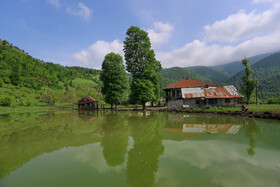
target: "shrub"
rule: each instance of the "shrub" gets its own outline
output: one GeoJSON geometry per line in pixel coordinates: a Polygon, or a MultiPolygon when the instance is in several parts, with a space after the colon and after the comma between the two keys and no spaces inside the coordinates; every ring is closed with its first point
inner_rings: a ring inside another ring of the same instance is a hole
{"type": "Polygon", "coordinates": [[[12,100],[13,99],[9,96],[8,96],[2,95],[4,96],[0,96],[0,106],[11,106],[12,100]]]}
{"type": "Polygon", "coordinates": [[[29,99],[26,103],[27,106],[31,106],[32,103],[29,99]]]}
{"type": "Polygon", "coordinates": [[[4,82],[0,77],[0,87],[3,87],[4,83],[4,82]]]}
{"type": "Polygon", "coordinates": [[[20,106],[24,106],[24,102],[22,101],[20,101],[18,105],[20,106]]]}

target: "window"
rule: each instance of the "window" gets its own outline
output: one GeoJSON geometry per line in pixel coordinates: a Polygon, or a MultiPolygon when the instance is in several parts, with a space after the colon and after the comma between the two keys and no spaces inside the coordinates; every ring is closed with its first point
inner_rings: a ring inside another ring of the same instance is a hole
{"type": "Polygon", "coordinates": [[[225,101],[225,103],[230,103],[230,98],[226,98],[225,101]]]}

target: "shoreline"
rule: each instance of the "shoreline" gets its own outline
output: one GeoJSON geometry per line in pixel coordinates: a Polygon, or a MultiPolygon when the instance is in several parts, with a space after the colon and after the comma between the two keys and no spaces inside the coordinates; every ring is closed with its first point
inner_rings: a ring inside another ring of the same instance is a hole
{"type": "MultiPolygon", "coordinates": [[[[186,113],[208,114],[213,114],[226,115],[237,116],[254,118],[271,119],[273,119],[280,120],[280,111],[250,111],[243,113],[245,112],[239,111],[215,111],[197,110],[191,110],[179,109],[169,110],[165,108],[147,108],[146,111],[154,111],[167,112],[186,113]]],[[[118,108],[118,111],[143,111],[143,109],[129,108],[118,108]]],[[[112,110],[116,110],[115,108],[112,110]]]]}
{"type": "MultiPolygon", "coordinates": [[[[192,114],[190,113],[197,114],[213,114],[224,115],[237,116],[255,118],[267,119],[271,119],[280,120],[280,111],[250,111],[243,113],[245,112],[239,111],[215,111],[199,110],[195,110],[177,109],[169,110],[165,107],[147,107],[145,111],[153,111],[166,112],[187,113],[192,114]]],[[[37,112],[48,111],[71,110],[80,110],[78,109],[73,109],[72,107],[66,106],[49,107],[49,106],[42,106],[40,107],[33,107],[11,108],[7,108],[8,111],[3,112],[0,112],[0,115],[12,113],[37,112]]],[[[113,107],[113,110],[122,111],[143,111],[143,109],[141,108],[126,108],[122,107],[117,109],[113,107]]],[[[98,109],[101,110],[111,110],[111,108],[105,108],[103,109],[98,109]]],[[[93,111],[91,110],[83,110],[86,111],[93,111]]]]}

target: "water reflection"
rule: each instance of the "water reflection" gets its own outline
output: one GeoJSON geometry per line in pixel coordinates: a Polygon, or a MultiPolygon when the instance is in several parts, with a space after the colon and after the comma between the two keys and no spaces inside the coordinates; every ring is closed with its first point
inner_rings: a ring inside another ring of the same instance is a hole
{"type": "MultiPolygon", "coordinates": [[[[46,163],[59,163],[54,168],[42,168],[42,170],[49,169],[50,173],[55,173],[58,166],[62,179],[68,182],[71,177],[89,176],[93,179],[100,178],[100,184],[106,180],[119,178],[123,181],[119,186],[125,186],[124,184],[131,186],[168,186],[161,181],[170,182],[170,175],[174,180],[169,186],[187,184],[199,184],[201,177],[206,181],[202,183],[211,186],[220,186],[211,182],[215,181],[221,181],[225,178],[230,181],[231,174],[243,171],[255,171],[250,172],[253,178],[256,172],[260,176],[267,170],[267,176],[280,172],[280,163],[279,156],[280,127],[273,122],[232,117],[200,115],[185,115],[173,113],[143,112],[113,112],[109,111],[89,112],[56,112],[32,113],[16,115],[0,116],[0,187],[3,180],[13,181],[24,173],[27,181],[34,175],[28,175],[28,167],[23,167],[25,163],[30,169],[33,162],[41,164],[39,160],[52,160],[46,163]],[[64,168],[70,168],[68,174],[63,175],[64,168]],[[271,156],[271,160],[265,159],[268,152],[271,156]],[[66,162],[58,161],[60,157],[66,162]],[[251,159],[247,154],[254,158],[251,159]],[[17,169],[22,167],[21,171],[17,169]],[[194,179],[198,180],[189,182],[194,179]]],[[[119,184],[111,182],[113,187],[119,184]]],[[[80,177],[77,181],[83,181],[80,177]]]]}
{"type": "Polygon", "coordinates": [[[144,187],[154,186],[155,176],[156,171],[157,173],[158,167],[158,161],[159,157],[163,154],[164,148],[162,144],[162,136],[161,131],[163,127],[164,123],[163,119],[158,114],[154,113],[154,114],[150,116],[144,115],[141,117],[136,117],[134,116],[129,118],[128,121],[130,125],[131,131],[131,135],[134,141],[134,147],[128,153],[128,160],[126,173],[127,177],[127,182],[132,186],[140,186],[138,187],[146,186],[144,187]]]}
{"type": "Polygon", "coordinates": [[[111,112],[113,113],[107,114],[106,114],[102,117],[104,117],[102,124],[103,136],[101,143],[102,148],[103,146],[103,155],[105,159],[107,164],[111,166],[116,166],[121,165],[124,163],[127,150],[128,142],[128,138],[129,134],[127,121],[126,121],[124,116],[120,116],[116,113],[111,112]]]}
{"type": "Polygon", "coordinates": [[[256,122],[257,121],[253,119],[251,120],[246,122],[245,125],[246,136],[248,137],[250,146],[247,151],[249,156],[253,157],[256,153],[255,151],[257,143],[256,137],[257,135],[261,135],[262,131],[260,125],[256,122]]]}
{"type": "Polygon", "coordinates": [[[101,129],[98,120],[94,122],[88,123],[85,122],[71,113],[62,113],[49,112],[45,113],[22,114],[18,115],[14,114],[9,116],[8,124],[6,120],[0,121],[0,178],[2,178],[14,170],[20,167],[32,159],[44,153],[49,153],[65,147],[75,146],[79,146],[91,143],[99,142],[101,139],[101,129]]]}

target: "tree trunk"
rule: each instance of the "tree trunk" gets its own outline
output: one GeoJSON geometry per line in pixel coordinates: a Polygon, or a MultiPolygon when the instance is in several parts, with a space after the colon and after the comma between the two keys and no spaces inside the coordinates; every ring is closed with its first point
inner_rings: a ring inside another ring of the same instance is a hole
{"type": "Polygon", "coordinates": [[[144,102],[143,105],[143,110],[146,110],[146,106],[144,102]]]}
{"type": "Polygon", "coordinates": [[[250,103],[250,99],[251,98],[247,97],[247,105],[251,104],[250,103]]]}
{"type": "Polygon", "coordinates": [[[111,111],[113,108],[113,104],[111,104],[111,111]]]}

